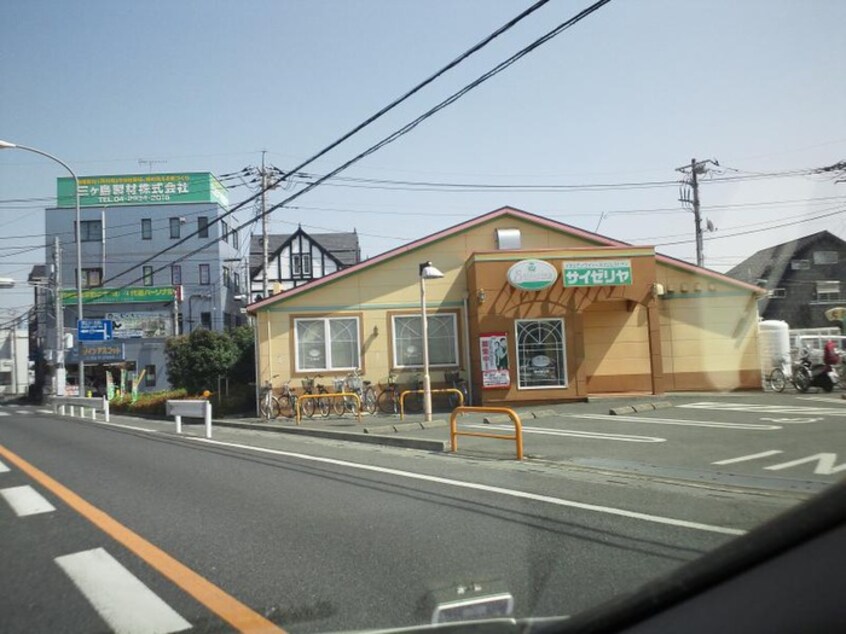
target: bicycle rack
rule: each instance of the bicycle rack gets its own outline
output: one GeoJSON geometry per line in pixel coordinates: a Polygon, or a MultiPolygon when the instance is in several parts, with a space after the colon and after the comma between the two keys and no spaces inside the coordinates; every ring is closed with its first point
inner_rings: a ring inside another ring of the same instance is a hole
{"type": "MultiPolygon", "coordinates": [[[[458,388],[439,388],[430,390],[431,394],[440,393],[456,393],[459,398],[459,407],[464,406],[464,394],[458,388]]],[[[404,420],[404,400],[406,395],[411,394],[423,394],[425,390],[419,389],[421,390],[405,390],[400,395],[400,416],[401,420],[404,420]]]]}
{"type": "Polygon", "coordinates": [[[522,424],[519,415],[510,408],[498,407],[493,407],[471,406],[465,407],[459,406],[453,410],[450,419],[450,430],[451,452],[457,452],[457,435],[507,440],[514,440],[516,444],[517,460],[523,460],[523,447],[522,424]],[[511,419],[515,427],[515,434],[511,436],[479,432],[457,431],[457,417],[464,413],[498,413],[507,414],[511,419]]]}
{"type": "Polygon", "coordinates": [[[302,418],[302,407],[301,402],[306,399],[312,399],[327,398],[332,400],[336,397],[353,397],[357,404],[356,412],[359,424],[361,421],[361,398],[357,393],[347,392],[338,392],[336,393],[329,393],[307,394],[300,395],[297,399],[296,406],[295,420],[297,425],[300,425],[302,418]]]}

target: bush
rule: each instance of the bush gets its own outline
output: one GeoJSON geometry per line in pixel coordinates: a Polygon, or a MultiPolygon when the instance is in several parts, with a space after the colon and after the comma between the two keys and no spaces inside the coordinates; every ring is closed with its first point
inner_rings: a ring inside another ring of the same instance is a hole
{"type": "Polygon", "coordinates": [[[110,403],[110,409],[114,412],[123,412],[131,414],[140,414],[166,416],[166,401],[173,399],[183,399],[187,398],[187,391],[183,388],[179,389],[147,393],[140,393],[137,400],[133,404],[130,394],[124,394],[114,399],[110,403]]]}

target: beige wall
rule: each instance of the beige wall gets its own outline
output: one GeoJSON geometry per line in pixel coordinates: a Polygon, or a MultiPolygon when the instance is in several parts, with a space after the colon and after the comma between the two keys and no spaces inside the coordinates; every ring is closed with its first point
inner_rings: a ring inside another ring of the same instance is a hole
{"type": "Polygon", "coordinates": [[[596,302],[583,312],[584,354],[584,365],[589,394],[630,391],[651,391],[651,366],[647,310],[644,306],[623,301],[596,302]]]}

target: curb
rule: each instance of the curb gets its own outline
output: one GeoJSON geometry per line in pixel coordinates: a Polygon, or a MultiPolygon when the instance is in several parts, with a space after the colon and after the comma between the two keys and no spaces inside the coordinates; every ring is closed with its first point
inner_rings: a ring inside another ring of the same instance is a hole
{"type": "Polygon", "coordinates": [[[665,401],[659,401],[661,402],[641,403],[628,406],[623,406],[609,409],[609,415],[621,415],[644,412],[673,407],[672,403],[665,401]]]}
{"type": "MultiPolygon", "coordinates": [[[[246,429],[315,437],[344,441],[358,442],[368,444],[376,444],[427,451],[438,452],[444,452],[448,441],[411,438],[407,438],[366,433],[356,433],[296,427],[265,426],[248,423],[240,423],[228,421],[220,421],[214,420],[214,426],[246,429]]],[[[420,429],[419,424],[414,423],[416,429],[420,429]]]]}

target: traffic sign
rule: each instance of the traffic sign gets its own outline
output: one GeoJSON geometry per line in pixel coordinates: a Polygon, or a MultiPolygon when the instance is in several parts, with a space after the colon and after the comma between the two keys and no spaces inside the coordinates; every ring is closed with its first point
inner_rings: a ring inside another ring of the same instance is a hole
{"type": "Polygon", "coordinates": [[[81,341],[106,341],[113,339],[113,323],[111,320],[99,319],[83,319],[77,321],[78,339],[81,341]]]}

